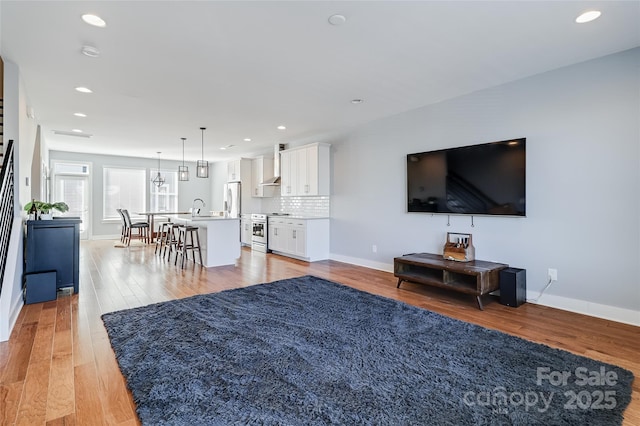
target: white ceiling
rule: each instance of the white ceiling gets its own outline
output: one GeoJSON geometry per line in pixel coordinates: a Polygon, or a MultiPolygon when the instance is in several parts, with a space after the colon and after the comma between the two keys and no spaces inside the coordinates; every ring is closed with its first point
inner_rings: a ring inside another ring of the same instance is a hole
{"type": "Polygon", "coordinates": [[[210,161],[271,151],[272,144],[326,138],[362,124],[456,96],[640,45],[640,1],[349,1],[9,1],[0,2],[2,58],[18,64],[33,111],[51,149],[156,158],[159,150],[164,158],[182,159],[181,137],[186,137],[187,161],[201,157],[201,127],[206,126],[204,156],[210,161]],[[574,20],[583,10],[601,9],[601,18],[589,24],[576,24],[574,20]],[[106,29],[89,26],[79,18],[86,13],[99,14],[107,23],[106,29]],[[69,131],[76,128],[94,136],[87,138],[54,135],[53,130],[69,131]],[[80,51],[83,45],[93,45],[102,52],[98,58],[85,57],[80,51]],[[328,17],[340,13],[348,19],[342,27],[329,25],[328,17]],[[94,93],[84,95],[73,90],[78,86],[90,87],[94,93]],[[88,118],[73,117],[74,112],[86,112],[88,118]],[[358,97],[365,101],[355,106],[350,101],[358,97]],[[236,147],[223,151],[218,148],[232,144],[236,147]],[[280,123],[288,127],[284,132],[276,129],[280,123]]]}

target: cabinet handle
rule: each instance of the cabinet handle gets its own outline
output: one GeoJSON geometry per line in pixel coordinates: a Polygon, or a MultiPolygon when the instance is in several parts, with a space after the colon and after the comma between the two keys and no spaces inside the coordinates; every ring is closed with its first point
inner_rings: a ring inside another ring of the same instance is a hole
{"type": "Polygon", "coordinates": [[[296,239],[296,230],[293,230],[293,239],[296,239]]]}

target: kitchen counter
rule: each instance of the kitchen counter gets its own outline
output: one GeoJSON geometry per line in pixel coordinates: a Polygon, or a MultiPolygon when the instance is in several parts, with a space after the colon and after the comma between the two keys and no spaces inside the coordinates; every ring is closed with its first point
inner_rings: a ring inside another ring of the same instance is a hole
{"type": "Polygon", "coordinates": [[[330,230],[330,218],[326,217],[322,217],[301,215],[277,215],[268,217],[268,248],[275,253],[311,262],[321,260],[329,259],[330,242],[329,240],[330,230]]]}
{"type": "Polygon", "coordinates": [[[180,214],[176,215],[166,215],[173,220],[175,219],[187,222],[188,221],[196,222],[203,221],[211,221],[230,220],[234,220],[238,221],[238,218],[232,218],[221,216],[203,215],[193,216],[190,214],[180,214]]]}
{"type": "Polygon", "coordinates": [[[298,215],[266,215],[271,219],[296,219],[305,220],[324,219],[330,219],[330,217],[325,217],[298,215]]]}
{"type": "Polygon", "coordinates": [[[198,227],[198,233],[200,241],[203,261],[205,267],[211,267],[227,265],[234,265],[236,261],[241,255],[240,234],[240,219],[216,216],[170,215],[171,221],[175,223],[198,227]]]}

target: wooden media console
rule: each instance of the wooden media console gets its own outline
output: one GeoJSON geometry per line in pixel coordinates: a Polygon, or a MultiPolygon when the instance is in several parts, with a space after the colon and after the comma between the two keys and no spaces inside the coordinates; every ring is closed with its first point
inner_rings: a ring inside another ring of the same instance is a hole
{"type": "Polygon", "coordinates": [[[509,266],[504,264],[478,260],[466,262],[459,262],[445,259],[440,255],[425,253],[410,254],[394,258],[394,276],[398,277],[398,289],[403,281],[409,281],[448,289],[476,296],[476,300],[480,310],[483,310],[481,296],[499,289],[499,271],[509,266]]]}

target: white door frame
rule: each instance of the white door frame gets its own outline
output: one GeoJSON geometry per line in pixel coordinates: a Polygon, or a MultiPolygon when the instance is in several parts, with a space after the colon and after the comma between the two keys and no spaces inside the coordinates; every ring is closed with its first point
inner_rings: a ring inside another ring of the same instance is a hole
{"type": "Polygon", "coordinates": [[[56,192],[56,180],[58,176],[76,178],[84,178],[87,182],[87,202],[86,225],[84,234],[81,231],[81,239],[92,239],[92,214],[93,210],[92,193],[92,172],[93,166],[92,162],[86,161],[69,161],[56,159],[51,161],[50,172],[51,197],[52,201],[56,201],[58,196],[56,192]],[[56,164],[69,164],[86,165],[88,168],[88,174],[62,173],[56,173],[56,164]]]}

